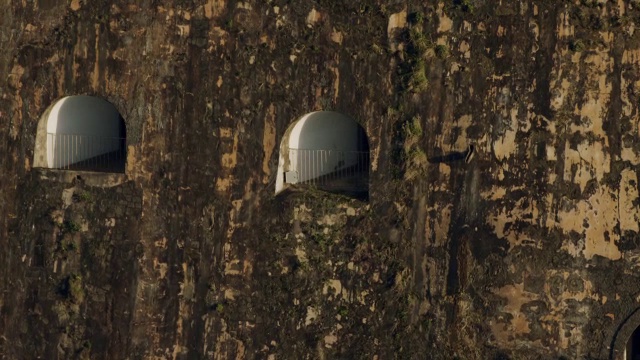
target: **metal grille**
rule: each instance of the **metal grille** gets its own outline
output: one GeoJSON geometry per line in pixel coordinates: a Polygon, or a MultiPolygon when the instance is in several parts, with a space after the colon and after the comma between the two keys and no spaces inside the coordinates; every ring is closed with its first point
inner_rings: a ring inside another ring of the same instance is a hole
{"type": "Polygon", "coordinates": [[[50,167],[56,169],[113,172],[124,172],[126,157],[126,139],[115,137],[105,137],[90,135],[47,133],[47,147],[50,167]]]}
{"type": "Polygon", "coordinates": [[[285,182],[295,184],[310,184],[321,188],[337,190],[358,191],[368,191],[369,160],[369,152],[363,151],[314,150],[308,149],[289,149],[289,165],[288,172],[289,176],[285,176],[285,182]]]}

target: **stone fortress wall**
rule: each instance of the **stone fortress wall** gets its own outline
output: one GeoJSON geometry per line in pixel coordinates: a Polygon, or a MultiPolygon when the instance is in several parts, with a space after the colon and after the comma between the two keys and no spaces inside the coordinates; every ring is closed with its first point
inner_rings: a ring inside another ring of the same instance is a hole
{"type": "Polygon", "coordinates": [[[638,196],[640,73],[640,4],[636,0],[532,1],[467,0],[446,1],[187,1],[18,1],[0,0],[0,183],[0,358],[92,359],[367,358],[499,359],[622,358],[627,341],[640,322],[638,289],[640,249],[638,196]],[[280,144],[290,124],[313,111],[335,111],[356,120],[367,132],[370,152],[369,200],[365,201],[302,187],[274,195],[280,144]],[[111,102],[121,114],[127,127],[127,163],[123,174],[67,172],[34,166],[38,130],[49,106],[71,94],[93,96],[111,102]],[[470,144],[476,150],[469,162],[460,159],[470,144]]]}

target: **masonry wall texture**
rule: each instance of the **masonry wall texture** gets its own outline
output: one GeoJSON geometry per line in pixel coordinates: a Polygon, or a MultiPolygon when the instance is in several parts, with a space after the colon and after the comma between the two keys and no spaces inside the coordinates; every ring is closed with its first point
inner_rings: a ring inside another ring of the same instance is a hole
{"type": "Polygon", "coordinates": [[[640,168],[640,2],[633,0],[288,1],[184,0],[0,1],[0,358],[5,359],[348,359],[499,359],[620,358],[629,335],[640,323],[640,253],[638,179],[640,168]],[[371,150],[370,198],[365,201],[303,188],[274,195],[280,141],[290,123],[317,109],[336,111],[356,119],[367,131],[371,150]],[[103,182],[97,175],[33,168],[36,130],[47,108],[66,95],[97,95],[115,105],[126,121],[128,152],[127,173],[115,182],[103,182]],[[446,160],[463,151],[471,144],[476,150],[470,162],[446,160]]]}

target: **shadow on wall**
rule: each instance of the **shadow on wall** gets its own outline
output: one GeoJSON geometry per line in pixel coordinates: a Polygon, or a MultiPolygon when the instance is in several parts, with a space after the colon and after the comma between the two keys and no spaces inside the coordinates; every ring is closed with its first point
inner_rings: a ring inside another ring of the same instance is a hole
{"type": "Polygon", "coordinates": [[[276,194],[290,186],[296,184],[315,187],[322,190],[350,195],[361,199],[363,194],[368,194],[369,164],[369,145],[365,130],[353,119],[340,113],[328,111],[308,113],[289,126],[281,142],[278,172],[276,182],[276,194]]]}
{"type": "Polygon", "coordinates": [[[40,121],[37,134],[34,167],[40,167],[56,169],[113,172],[124,172],[126,160],[126,128],[124,120],[112,104],[100,98],[88,96],[70,96],[59,100],[48,110],[40,121]]]}
{"type": "Polygon", "coordinates": [[[462,151],[452,152],[442,155],[430,157],[428,160],[431,163],[449,163],[463,160],[467,163],[470,162],[474,154],[474,146],[470,144],[466,151],[462,151]]]}

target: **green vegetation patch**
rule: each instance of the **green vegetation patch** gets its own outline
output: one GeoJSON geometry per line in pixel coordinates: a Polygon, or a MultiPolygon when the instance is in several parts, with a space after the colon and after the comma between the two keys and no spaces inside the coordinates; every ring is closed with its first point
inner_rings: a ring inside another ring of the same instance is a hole
{"type": "Polygon", "coordinates": [[[579,39],[571,42],[569,45],[570,50],[576,52],[581,52],[585,50],[586,49],[586,45],[585,42],[579,39]]]}
{"type": "Polygon", "coordinates": [[[83,303],[85,294],[84,292],[84,288],[82,276],[76,274],[72,274],[62,280],[58,286],[57,293],[63,297],[70,300],[77,304],[83,303]]]}
{"type": "Polygon", "coordinates": [[[414,93],[425,91],[428,87],[427,67],[425,61],[429,53],[433,51],[433,43],[423,32],[422,18],[418,15],[414,15],[414,23],[410,28],[408,33],[407,56],[405,67],[404,84],[404,88],[414,93]]]}
{"type": "Polygon", "coordinates": [[[435,48],[435,53],[438,58],[443,59],[449,56],[449,50],[447,46],[445,45],[437,45],[435,48]]]}
{"type": "Polygon", "coordinates": [[[79,232],[81,228],[80,224],[72,220],[65,220],[65,221],[58,225],[64,233],[74,233],[79,232]]]}
{"type": "Polygon", "coordinates": [[[410,180],[416,178],[425,170],[428,160],[427,156],[423,149],[420,147],[420,143],[423,133],[423,129],[421,125],[421,120],[417,115],[412,118],[404,122],[401,127],[402,131],[402,154],[401,158],[403,165],[404,180],[410,180]]]}

